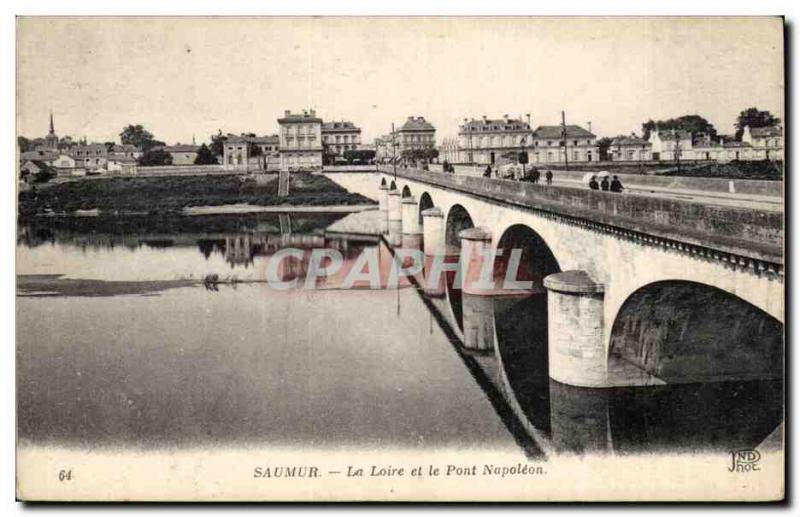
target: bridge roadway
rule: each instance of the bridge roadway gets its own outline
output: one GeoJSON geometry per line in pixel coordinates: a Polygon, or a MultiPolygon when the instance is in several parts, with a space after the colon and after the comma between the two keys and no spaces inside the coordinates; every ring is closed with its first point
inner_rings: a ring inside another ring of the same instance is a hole
{"type": "MultiPolygon", "coordinates": [[[[634,194],[648,196],[661,197],[667,199],[682,200],[712,205],[731,206],[776,211],[783,211],[783,196],[752,193],[701,190],[694,188],[655,185],[644,180],[653,180],[652,176],[640,176],[632,174],[619,175],[625,186],[625,194],[634,194]]],[[[588,188],[581,178],[586,172],[575,170],[566,172],[562,171],[554,171],[553,185],[588,188]]],[[[474,177],[482,177],[483,170],[478,167],[464,167],[456,168],[456,174],[474,177]]],[[[740,182],[758,183],[758,181],[744,180],[736,180],[740,182]]],[[[719,179],[708,179],[716,183],[724,182],[719,179]]],[[[544,183],[544,170],[540,182],[544,183]]]]}
{"type": "MultiPolygon", "coordinates": [[[[534,285],[528,294],[543,301],[529,311],[530,317],[540,318],[548,351],[549,377],[574,386],[601,387],[774,378],[782,376],[784,303],[783,213],[634,194],[619,195],[560,185],[549,186],[408,169],[381,168],[375,173],[331,173],[328,177],[350,190],[378,200],[387,242],[398,249],[416,241],[427,257],[451,254],[453,250],[493,251],[507,257],[513,248],[523,248],[523,262],[534,285]]],[[[486,350],[495,345],[491,319],[473,324],[491,311],[481,297],[508,293],[457,292],[446,285],[437,294],[447,297],[466,346],[486,350]]]]}

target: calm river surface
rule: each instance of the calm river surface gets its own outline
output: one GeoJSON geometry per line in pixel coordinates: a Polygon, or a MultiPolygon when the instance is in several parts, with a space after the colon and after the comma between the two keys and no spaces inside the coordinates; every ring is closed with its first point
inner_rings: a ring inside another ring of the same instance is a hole
{"type": "MultiPolygon", "coordinates": [[[[407,283],[395,289],[360,289],[274,290],[265,284],[242,282],[262,279],[266,260],[279,247],[338,247],[348,262],[365,248],[375,248],[383,258],[392,252],[378,239],[323,237],[321,231],[343,218],[342,214],[279,217],[273,214],[246,219],[194,218],[160,224],[81,222],[45,222],[21,226],[17,250],[17,368],[18,436],[21,445],[52,445],[85,448],[119,447],[153,449],[199,446],[236,446],[326,448],[369,446],[421,449],[463,448],[515,453],[532,459],[556,452],[637,452],[653,450],[726,450],[760,445],[783,421],[779,381],[600,390],[570,388],[547,379],[546,353],[539,344],[542,297],[496,299],[495,305],[496,342],[494,352],[479,354],[465,351],[459,341],[457,296],[431,297],[407,283]],[[211,274],[241,282],[209,286],[198,281],[211,274]]],[[[285,274],[304,277],[304,265],[298,264],[285,274]]]]}

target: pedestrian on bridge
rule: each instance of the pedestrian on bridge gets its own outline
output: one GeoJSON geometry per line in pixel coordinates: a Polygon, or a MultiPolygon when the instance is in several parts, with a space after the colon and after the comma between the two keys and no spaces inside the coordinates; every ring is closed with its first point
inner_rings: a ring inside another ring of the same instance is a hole
{"type": "Polygon", "coordinates": [[[488,164],[483,174],[484,177],[489,178],[491,177],[492,171],[490,164],[489,166],[488,164]]]}
{"type": "Polygon", "coordinates": [[[616,175],[615,175],[610,185],[610,191],[613,192],[617,193],[621,193],[623,189],[623,187],[620,181],[616,175]]]}
{"type": "Polygon", "coordinates": [[[600,184],[600,187],[602,191],[609,191],[610,185],[607,176],[604,176],[600,184]]]}
{"type": "Polygon", "coordinates": [[[545,177],[546,177],[546,184],[548,185],[552,185],[553,174],[551,170],[547,170],[545,177]]]}
{"type": "Polygon", "coordinates": [[[534,184],[538,184],[540,177],[540,173],[538,169],[534,168],[532,171],[532,180],[534,184]]]}
{"type": "Polygon", "coordinates": [[[591,176],[589,183],[589,188],[592,190],[599,190],[599,185],[596,179],[596,176],[591,176]]]}

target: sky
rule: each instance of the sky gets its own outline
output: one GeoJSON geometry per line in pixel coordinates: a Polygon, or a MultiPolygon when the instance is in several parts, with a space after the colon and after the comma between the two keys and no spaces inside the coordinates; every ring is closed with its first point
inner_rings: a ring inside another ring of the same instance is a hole
{"type": "Polygon", "coordinates": [[[781,18],[475,18],[420,17],[348,18],[344,17],[224,18],[22,17],[17,21],[17,133],[31,138],[46,135],[52,109],[57,134],[103,141],[117,140],[124,125],[139,123],[168,144],[208,141],[215,132],[274,134],[283,111],[315,108],[323,120],[351,120],[362,129],[362,142],[368,143],[413,116],[423,116],[437,127],[437,140],[456,135],[464,118],[520,116],[530,113],[532,126],[558,124],[564,109],[568,123],[586,126],[590,120],[593,132],[603,137],[641,131],[641,122],[698,113],[712,122],[720,133],[732,133],[737,113],[753,105],[784,118],[783,27],[781,18]]]}

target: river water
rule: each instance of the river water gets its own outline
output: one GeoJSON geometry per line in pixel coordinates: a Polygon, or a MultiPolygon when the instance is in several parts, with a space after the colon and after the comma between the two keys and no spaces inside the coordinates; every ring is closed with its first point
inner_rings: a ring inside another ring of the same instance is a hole
{"type": "MultiPolygon", "coordinates": [[[[558,453],[632,453],[656,451],[726,451],[772,444],[783,415],[780,381],[735,382],[597,390],[568,387],[549,380],[542,319],[545,297],[499,297],[493,301],[494,348],[487,352],[470,352],[462,346],[463,309],[457,292],[435,296],[406,281],[391,289],[340,289],[330,278],[315,289],[277,290],[262,282],[266,261],[278,249],[289,246],[309,250],[326,246],[342,250],[347,265],[368,248],[389,261],[393,251],[375,235],[326,236],[323,231],[346,216],[337,214],[279,216],[266,214],[247,218],[218,216],[159,221],[54,220],[21,225],[17,249],[17,403],[18,439],[21,446],[49,445],[85,449],[122,448],[149,450],[202,446],[302,447],[309,450],[354,447],[387,447],[417,450],[465,449],[503,452],[534,460],[558,453]],[[221,283],[201,282],[211,274],[221,283]]],[[[282,273],[300,279],[307,273],[302,260],[282,273]]]]}

